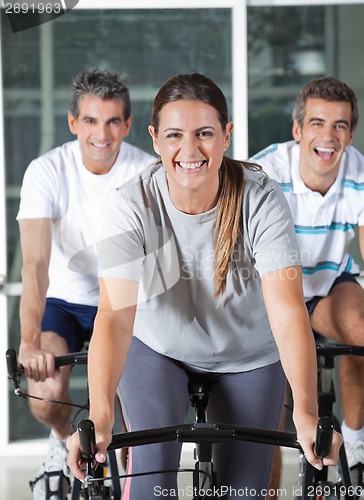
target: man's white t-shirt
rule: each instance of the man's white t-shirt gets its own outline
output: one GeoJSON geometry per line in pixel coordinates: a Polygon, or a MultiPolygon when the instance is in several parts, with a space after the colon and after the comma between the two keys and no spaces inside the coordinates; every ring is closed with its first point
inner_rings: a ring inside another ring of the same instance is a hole
{"type": "Polygon", "coordinates": [[[52,245],[49,269],[49,287],[46,296],[62,299],[71,303],[96,306],[98,301],[97,257],[93,246],[102,235],[102,214],[104,205],[111,192],[122,185],[155,161],[154,157],[134,146],[123,141],[115,163],[108,173],[101,175],[93,174],[84,166],[78,140],[66,143],[54,149],[31,162],[25,173],[21,190],[20,203],[17,219],[51,218],[52,222],[52,245]]]}

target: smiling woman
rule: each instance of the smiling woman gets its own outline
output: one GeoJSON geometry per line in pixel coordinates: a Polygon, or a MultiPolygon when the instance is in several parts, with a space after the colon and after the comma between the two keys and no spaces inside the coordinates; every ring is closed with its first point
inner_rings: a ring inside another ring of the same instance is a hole
{"type": "Polygon", "coordinates": [[[217,110],[212,106],[201,101],[186,99],[166,104],[158,123],[149,127],[153,142],[155,152],[162,157],[167,174],[167,180],[170,193],[174,203],[178,209],[186,213],[194,214],[208,211],[215,206],[219,187],[219,172],[223,154],[229,146],[232,123],[228,122],[222,129],[217,110]]]}
{"type": "MultiPolygon", "coordinates": [[[[160,161],[109,196],[103,225],[105,238],[99,244],[100,293],[99,306],[89,350],[90,419],[95,423],[97,460],[104,461],[114,422],[114,395],[118,393],[128,428],[135,430],[177,424],[184,421],[189,406],[188,377],[196,371],[212,383],[208,414],[209,420],[240,424],[249,427],[277,428],[283,401],[286,375],[291,385],[295,404],[294,417],[299,439],[308,460],[316,467],[322,467],[322,461],[314,455],[312,448],[318,419],[316,397],[315,348],[302,293],[299,254],[289,208],[279,187],[254,165],[236,161],[225,156],[232,129],[224,94],[214,82],[199,73],[176,75],[164,84],[154,100],[150,132],[160,161]]],[[[239,442],[232,447],[225,443],[214,449],[214,461],[219,472],[219,483],[230,492],[245,489],[261,493],[268,486],[273,450],[269,445],[239,442]]],[[[128,458],[128,473],[147,471],[151,463],[158,470],[178,468],[181,443],[161,443],[150,447],[131,448],[128,458]]],[[[123,498],[130,499],[151,498],[153,491],[177,491],[176,474],[162,474],[127,478],[123,498]]],[[[77,478],[84,479],[77,434],[68,439],[69,465],[77,478]]],[[[331,465],[337,461],[340,437],[336,432],[331,454],[324,462],[331,465]]]]}

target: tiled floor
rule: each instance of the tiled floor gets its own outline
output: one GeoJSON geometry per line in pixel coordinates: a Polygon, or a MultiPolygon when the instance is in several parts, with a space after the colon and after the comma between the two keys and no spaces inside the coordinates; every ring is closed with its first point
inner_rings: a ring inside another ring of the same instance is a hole
{"type": "MultiPolygon", "coordinates": [[[[34,478],[43,457],[39,456],[31,456],[33,457],[10,458],[2,458],[0,461],[0,479],[2,487],[1,500],[31,500],[32,496],[29,486],[29,481],[34,478]]],[[[298,477],[298,452],[295,450],[283,450],[283,472],[281,486],[281,500],[293,500],[293,489],[298,477]]],[[[188,467],[191,454],[190,450],[184,453],[183,457],[183,466],[188,467]]]]}

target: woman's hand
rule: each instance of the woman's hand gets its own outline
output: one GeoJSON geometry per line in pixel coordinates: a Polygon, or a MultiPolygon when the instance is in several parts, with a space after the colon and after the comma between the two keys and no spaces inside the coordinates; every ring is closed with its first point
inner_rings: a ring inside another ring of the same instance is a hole
{"type": "Polygon", "coordinates": [[[297,437],[307,460],[311,465],[320,470],[321,470],[323,466],[332,466],[338,464],[339,455],[339,451],[343,441],[342,435],[334,430],[333,435],[331,450],[328,456],[322,459],[318,458],[314,453],[314,446],[315,442],[318,419],[314,417],[309,417],[304,419],[300,417],[300,422],[294,422],[297,430],[297,437]]]}
{"type": "MultiPolygon", "coordinates": [[[[68,438],[66,445],[69,452],[67,462],[67,464],[70,468],[74,476],[82,482],[85,480],[85,466],[86,468],[85,460],[81,456],[80,444],[78,432],[76,432],[68,438]]],[[[99,463],[105,463],[107,448],[111,441],[112,437],[111,431],[101,432],[96,432],[96,447],[95,460],[99,463]]]]}
{"type": "Polygon", "coordinates": [[[341,447],[343,443],[343,439],[342,435],[335,430],[334,430],[331,450],[329,455],[323,459],[323,464],[328,466],[337,465],[339,458],[339,452],[341,447]]]}

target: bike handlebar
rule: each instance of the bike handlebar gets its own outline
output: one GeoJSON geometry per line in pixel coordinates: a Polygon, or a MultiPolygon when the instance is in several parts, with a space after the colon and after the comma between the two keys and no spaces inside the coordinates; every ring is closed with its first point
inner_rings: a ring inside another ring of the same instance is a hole
{"type": "MultiPolygon", "coordinates": [[[[55,357],[55,367],[57,368],[62,366],[71,365],[86,365],[87,361],[88,353],[84,351],[82,352],[71,353],[64,355],[55,357]]],[[[22,365],[18,364],[17,355],[16,351],[10,347],[6,352],[6,357],[8,377],[11,380],[17,379],[21,375],[24,373],[24,369],[22,365]]]]}
{"type": "Polygon", "coordinates": [[[7,366],[8,378],[11,380],[15,379],[19,376],[19,372],[17,360],[17,355],[15,350],[13,349],[8,349],[6,352],[6,358],[7,366]]]}
{"type": "MultiPolygon", "coordinates": [[[[113,450],[121,448],[171,441],[201,443],[208,443],[227,442],[237,440],[249,441],[301,449],[295,433],[264,429],[249,428],[224,424],[195,423],[117,434],[113,435],[112,441],[107,450],[113,450]]],[[[96,446],[94,426],[92,421],[85,419],[79,423],[78,428],[82,458],[86,460],[89,479],[92,475],[96,446]]],[[[318,458],[324,458],[329,454],[331,447],[334,425],[332,418],[323,416],[318,422],[315,445],[315,453],[318,458]]],[[[316,344],[317,355],[323,355],[334,356],[347,354],[358,355],[364,355],[364,347],[339,344],[316,344]]],[[[23,366],[18,363],[16,350],[8,348],[6,355],[8,377],[15,385],[15,394],[23,395],[19,388],[19,378],[24,372],[23,366]]],[[[55,367],[70,365],[87,365],[88,352],[77,352],[55,357],[55,367]]]]}
{"type": "Polygon", "coordinates": [[[336,356],[347,355],[364,356],[364,346],[356,346],[347,344],[325,343],[316,343],[316,352],[317,356],[321,356],[334,357],[336,356]]]}
{"type": "MultiPolygon", "coordinates": [[[[94,425],[92,421],[88,419],[85,419],[80,421],[77,427],[80,443],[81,456],[85,460],[86,464],[86,469],[85,476],[86,486],[91,489],[91,494],[90,498],[102,498],[99,494],[99,486],[97,481],[94,481],[94,475],[95,465],[94,467],[96,446],[94,425]]],[[[90,497],[86,494],[87,498],[90,497]]]]}
{"type": "MultiPolygon", "coordinates": [[[[230,424],[193,423],[130,432],[114,434],[108,450],[172,441],[177,441],[183,443],[190,442],[198,444],[207,443],[229,442],[238,440],[277,445],[294,448],[301,449],[296,433],[274,430],[253,428],[237,426],[230,424]]],[[[324,458],[330,453],[334,426],[332,418],[328,417],[321,417],[318,421],[315,446],[315,453],[320,459],[324,458]]],[[[78,428],[80,442],[81,456],[88,462],[93,462],[96,442],[93,422],[87,419],[80,422],[78,428]]]]}
{"type": "MultiPolygon", "coordinates": [[[[35,397],[25,393],[20,388],[20,378],[24,373],[24,367],[18,363],[17,354],[15,350],[10,347],[6,352],[6,358],[8,378],[10,379],[14,386],[14,391],[15,395],[26,398],[27,397],[35,397]]],[[[55,368],[68,365],[74,366],[75,365],[86,365],[88,353],[83,351],[83,352],[70,353],[65,355],[55,357],[55,368]]],[[[65,402],[61,403],[64,404],[82,408],[78,405],[73,405],[72,403],[65,402]]],[[[45,400],[54,403],[57,401],[45,400]]]]}
{"type": "Polygon", "coordinates": [[[334,422],[332,418],[326,416],[320,418],[317,427],[317,429],[314,450],[315,455],[319,458],[322,459],[328,456],[331,450],[333,434],[334,430],[334,422]]]}
{"type": "Polygon", "coordinates": [[[94,425],[92,421],[88,419],[84,419],[79,422],[77,427],[80,443],[81,457],[87,461],[93,461],[95,457],[95,448],[96,446],[94,425]]]}
{"type": "MultiPolygon", "coordinates": [[[[364,356],[364,346],[355,346],[346,344],[322,343],[318,343],[316,346],[316,350],[317,356],[324,356],[331,357],[343,355],[349,355],[364,356]]],[[[18,364],[16,351],[10,347],[6,352],[6,357],[8,377],[10,380],[15,381],[24,373],[24,369],[22,365],[18,364]]],[[[55,368],[68,365],[86,365],[87,361],[88,353],[84,351],[82,352],[77,352],[55,357],[55,368]]]]}
{"type": "MultiPolygon", "coordinates": [[[[346,344],[322,343],[318,343],[316,346],[316,352],[318,356],[328,356],[332,357],[334,356],[349,355],[364,356],[364,346],[355,346],[346,344]]],[[[77,352],[55,357],[55,366],[58,367],[69,365],[83,365],[87,364],[88,353],[84,351],[82,352],[77,352]]],[[[8,377],[12,381],[24,373],[24,369],[23,366],[18,364],[16,351],[10,347],[6,352],[6,357],[8,377]]]]}

